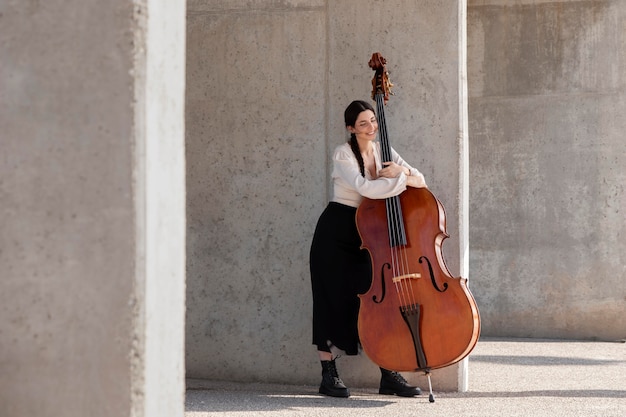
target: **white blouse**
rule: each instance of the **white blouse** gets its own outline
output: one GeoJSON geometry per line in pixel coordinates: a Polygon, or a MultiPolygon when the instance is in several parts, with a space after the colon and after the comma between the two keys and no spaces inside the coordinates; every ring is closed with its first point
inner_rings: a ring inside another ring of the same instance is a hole
{"type": "MultiPolygon", "coordinates": [[[[375,176],[366,169],[364,178],[361,174],[358,162],[348,142],[336,147],[333,156],[333,170],[331,175],[333,182],[333,196],[332,201],[357,208],[363,197],[374,199],[382,199],[398,195],[407,189],[407,176],[403,173],[395,178],[378,177],[377,173],[383,168],[382,164],[380,142],[374,142],[374,154],[376,169],[375,176]]],[[[402,159],[398,153],[392,148],[392,160],[397,164],[409,169],[412,176],[423,176],[418,170],[412,167],[402,159]]]]}

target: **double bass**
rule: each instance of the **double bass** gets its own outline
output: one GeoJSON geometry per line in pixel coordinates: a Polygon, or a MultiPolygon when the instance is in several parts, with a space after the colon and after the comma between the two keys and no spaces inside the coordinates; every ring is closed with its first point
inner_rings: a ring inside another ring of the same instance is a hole
{"type": "MultiPolygon", "coordinates": [[[[457,363],[468,355],[477,343],[480,331],[480,320],[478,308],[464,278],[452,277],[445,263],[442,251],[442,243],[447,237],[444,205],[427,189],[407,187],[399,196],[383,199],[363,199],[356,213],[357,227],[362,240],[362,248],[369,251],[372,264],[372,282],[368,292],[359,295],[360,301],[358,328],[361,344],[368,357],[380,367],[396,371],[422,371],[429,377],[430,401],[434,401],[429,371],[457,363]]],[[[376,72],[372,82],[379,128],[379,137],[383,162],[391,161],[391,152],[384,112],[393,85],[389,80],[385,59],[378,53],[374,53],[368,65],[376,72]]]]}

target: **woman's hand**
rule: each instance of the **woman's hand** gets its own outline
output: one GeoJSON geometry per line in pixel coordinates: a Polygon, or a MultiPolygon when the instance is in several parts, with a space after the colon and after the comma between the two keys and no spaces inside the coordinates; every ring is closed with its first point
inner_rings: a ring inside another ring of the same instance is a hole
{"type": "Polygon", "coordinates": [[[421,173],[416,176],[412,175],[409,169],[405,167],[399,165],[394,162],[386,162],[382,164],[386,166],[378,172],[379,177],[394,178],[398,177],[401,173],[405,173],[407,176],[407,186],[411,187],[420,188],[428,188],[424,177],[421,173]]]}
{"type": "Polygon", "coordinates": [[[395,178],[399,176],[404,172],[407,176],[411,172],[406,168],[399,165],[394,162],[383,162],[384,167],[378,172],[380,177],[391,178],[395,178]]]}
{"type": "Polygon", "coordinates": [[[421,174],[417,176],[411,176],[407,177],[407,186],[418,188],[427,188],[427,185],[423,176],[421,174]]]}

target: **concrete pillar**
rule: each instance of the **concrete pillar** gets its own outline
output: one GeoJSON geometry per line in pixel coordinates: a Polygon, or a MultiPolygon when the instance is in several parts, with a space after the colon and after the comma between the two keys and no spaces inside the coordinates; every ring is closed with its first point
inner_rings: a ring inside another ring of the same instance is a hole
{"type": "Polygon", "coordinates": [[[0,8],[0,127],[0,187],[2,230],[0,241],[0,416],[182,416],[184,412],[184,247],[185,237],[184,148],[184,5],[155,1],[129,1],[113,2],[51,0],[44,2],[6,1],[0,8]]]}

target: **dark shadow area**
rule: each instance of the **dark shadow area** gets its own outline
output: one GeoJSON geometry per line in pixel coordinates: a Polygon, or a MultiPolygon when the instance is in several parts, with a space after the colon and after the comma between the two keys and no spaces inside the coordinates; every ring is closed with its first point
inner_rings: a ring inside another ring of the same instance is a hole
{"type": "Polygon", "coordinates": [[[309,391],[296,392],[292,391],[288,393],[284,392],[268,393],[249,392],[242,396],[241,391],[237,394],[228,391],[199,389],[186,391],[185,411],[209,412],[264,411],[281,411],[292,408],[329,408],[333,409],[339,408],[372,409],[385,407],[393,402],[382,399],[373,399],[363,398],[363,393],[347,398],[335,398],[323,396],[309,391]]]}
{"type": "Polygon", "coordinates": [[[514,398],[547,397],[572,398],[626,398],[626,390],[535,390],[531,391],[505,392],[477,392],[455,393],[448,393],[444,394],[446,398],[514,398]]]}
{"type": "Polygon", "coordinates": [[[570,357],[546,356],[522,356],[500,355],[472,355],[469,361],[476,362],[481,362],[497,364],[522,365],[537,366],[569,366],[574,365],[591,366],[617,364],[622,363],[626,363],[626,361],[610,360],[588,358],[570,357]]]}
{"type": "Polygon", "coordinates": [[[552,344],[567,343],[586,344],[609,343],[626,344],[626,339],[610,340],[603,340],[594,338],[592,339],[558,339],[540,338],[518,337],[508,337],[504,336],[500,337],[494,336],[481,336],[480,341],[487,342],[517,343],[529,343],[533,344],[542,343],[548,343],[552,344]]]}

